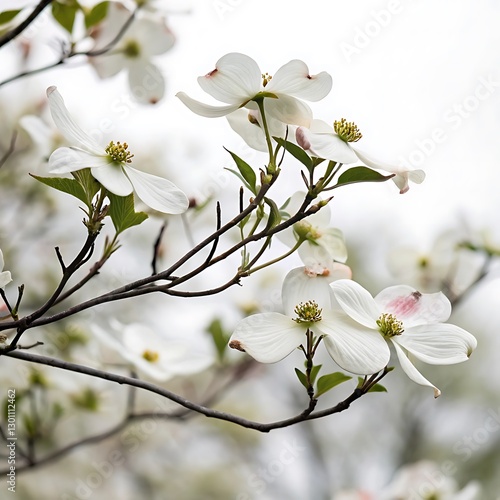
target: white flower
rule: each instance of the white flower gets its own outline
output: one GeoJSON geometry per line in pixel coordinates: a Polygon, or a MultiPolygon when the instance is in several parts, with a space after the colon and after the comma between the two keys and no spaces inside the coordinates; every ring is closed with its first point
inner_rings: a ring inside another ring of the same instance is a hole
{"type": "MultiPolygon", "coordinates": [[[[227,104],[226,106],[211,106],[192,99],[183,92],[179,92],[177,96],[192,112],[207,117],[218,117],[225,116],[243,107],[254,111],[259,110],[255,99],[264,98],[266,119],[273,120],[287,124],[293,124],[309,126],[312,119],[312,112],[308,106],[299,99],[318,101],[324,98],[331,90],[332,82],[331,76],[325,72],[315,75],[310,75],[307,65],[299,60],[293,60],[281,67],[272,78],[267,73],[263,75],[254,59],[239,53],[229,53],[218,60],[215,69],[206,75],[198,78],[198,82],[202,89],[216,99],[227,104]]],[[[260,115],[253,115],[256,120],[260,119],[260,115]]]]}
{"type": "Polygon", "coordinates": [[[316,276],[305,268],[298,268],[289,272],[284,281],[282,291],[284,314],[275,312],[255,314],[244,319],[238,324],[230,339],[230,347],[246,352],[259,362],[274,363],[289,355],[293,350],[305,343],[307,330],[311,330],[316,337],[324,336],[323,340],[330,355],[340,367],[350,372],[363,375],[379,372],[387,365],[390,355],[388,348],[382,337],[373,331],[355,331],[339,327],[338,313],[332,311],[329,284],[336,276],[316,276]]]}
{"type": "MultiPolygon", "coordinates": [[[[296,223],[288,230],[279,233],[279,239],[292,248],[299,239],[306,239],[299,248],[298,253],[303,263],[308,267],[329,267],[333,260],[343,263],[347,260],[347,251],[343,236],[342,231],[331,226],[331,211],[329,205],[325,205],[319,211],[296,223]]],[[[300,207],[305,197],[306,193],[298,192],[291,197],[286,209],[289,214],[295,214],[300,207]]]]}
{"type": "Polygon", "coordinates": [[[0,288],[4,288],[6,285],[12,281],[11,274],[9,271],[3,271],[4,262],[3,255],[2,251],[0,249],[0,288]]]}
{"type": "Polygon", "coordinates": [[[414,170],[385,163],[376,159],[352,146],[352,142],[356,142],[362,137],[354,123],[343,120],[334,123],[334,128],[320,120],[314,120],[310,128],[298,127],[296,131],[296,141],[304,150],[317,157],[335,161],[344,164],[352,164],[359,160],[369,167],[386,171],[395,174],[392,179],[403,195],[409,190],[409,181],[419,184],[426,178],[423,170],[414,170]]]}
{"type": "Polygon", "coordinates": [[[421,385],[433,387],[435,397],[440,396],[440,391],[419,373],[408,357],[407,353],[426,363],[440,365],[454,364],[466,361],[477,345],[475,337],[458,326],[445,323],[451,313],[451,304],[442,292],[430,294],[423,294],[411,287],[403,285],[388,287],[374,298],[359,284],[350,280],[340,280],[330,284],[335,296],[345,315],[339,318],[337,327],[346,333],[378,332],[386,339],[393,344],[402,368],[411,380],[421,385]]]}
{"type": "Polygon", "coordinates": [[[113,327],[117,331],[123,332],[121,340],[115,335],[108,332],[96,325],[91,326],[93,331],[102,343],[116,352],[124,359],[149,378],[160,381],[165,381],[177,375],[188,375],[197,373],[209,367],[213,361],[212,357],[200,352],[187,341],[176,339],[170,339],[159,331],[138,323],[123,325],[114,320],[113,327]]]}
{"type": "MultiPolygon", "coordinates": [[[[164,17],[159,15],[135,19],[125,32],[120,40],[110,51],[96,57],[92,57],[88,60],[94,67],[101,78],[107,78],[115,75],[125,68],[128,70],[129,86],[135,98],[142,103],[154,104],[163,98],[165,90],[165,80],[159,68],[151,62],[152,57],[167,52],[175,44],[175,37],[168,27],[164,17]]],[[[133,13],[120,3],[110,2],[109,11],[104,22],[99,26],[95,36],[96,44],[93,50],[98,50],[107,46],[118,34],[133,13]]]]}
{"type": "Polygon", "coordinates": [[[78,147],[61,147],[54,151],[49,159],[50,172],[60,174],[71,172],[90,167],[93,177],[109,191],[119,196],[129,196],[134,190],[144,203],[154,209],[164,213],[177,214],[185,212],[188,207],[188,200],[185,194],[170,181],[135,169],[130,166],[132,154],[128,150],[128,145],[112,142],[105,148],[101,146],[75,123],[66,108],[62,97],[55,87],[51,86],[46,90],[52,116],[58,128],[68,141],[77,143],[78,147]]]}

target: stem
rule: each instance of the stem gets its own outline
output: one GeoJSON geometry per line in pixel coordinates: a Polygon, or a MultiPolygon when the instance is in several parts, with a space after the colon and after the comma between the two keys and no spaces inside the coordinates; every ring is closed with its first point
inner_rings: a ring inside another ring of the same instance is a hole
{"type": "Polygon", "coordinates": [[[276,161],[275,156],[273,150],[272,144],[265,113],[264,98],[256,100],[262,119],[263,127],[265,135],[266,143],[268,148],[269,158],[269,162],[267,170],[267,174],[274,174],[276,171],[276,161]]]}
{"type": "MultiPolygon", "coordinates": [[[[304,240],[300,239],[289,251],[279,257],[253,268],[248,270],[247,273],[249,275],[264,268],[274,264],[286,258],[292,254],[300,247],[304,240]]],[[[258,253],[251,263],[247,266],[250,268],[260,255],[258,253]]],[[[263,248],[265,248],[269,244],[267,240],[263,248]]]]}

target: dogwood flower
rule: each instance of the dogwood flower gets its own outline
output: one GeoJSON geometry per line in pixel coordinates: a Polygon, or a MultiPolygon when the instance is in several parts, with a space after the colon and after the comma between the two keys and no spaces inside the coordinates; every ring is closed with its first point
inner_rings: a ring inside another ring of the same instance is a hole
{"type": "MultiPolygon", "coordinates": [[[[128,71],[129,85],[133,95],[138,101],[147,104],[154,104],[163,98],[165,90],[165,80],[159,68],[151,62],[152,57],[166,52],[171,49],[175,42],[175,37],[168,27],[164,17],[160,15],[136,18],[110,52],[94,57],[90,57],[89,61],[94,67],[100,78],[108,78],[117,74],[124,68],[128,71]]],[[[119,2],[110,2],[107,16],[94,35],[96,43],[94,50],[102,49],[115,39],[122,28],[132,16],[132,12],[119,2]]]]}
{"type": "Polygon", "coordinates": [[[134,190],[144,203],[154,209],[164,213],[177,214],[185,212],[188,207],[188,200],[185,194],[170,181],[135,169],[130,166],[134,155],[129,152],[127,143],[115,143],[111,141],[107,147],[102,147],[89,135],[82,130],[74,121],[66,108],[62,97],[55,87],[51,86],[47,89],[47,93],[51,114],[58,128],[68,141],[76,143],[79,147],[62,147],[55,150],[49,158],[50,173],[62,174],[86,168],[90,168],[93,177],[98,181],[109,191],[118,196],[129,196],[134,190]]]}
{"type": "Polygon", "coordinates": [[[425,172],[421,170],[414,170],[385,163],[376,159],[354,147],[352,143],[360,140],[362,135],[354,123],[342,119],[334,122],[333,128],[321,120],[314,120],[310,128],[301,126],[296,129],[295,137],[297,142],[304,150],[317,157],[335,161],[344,164],[351,164],[359,160],[369,167],[386,171],[395,174],[392,180],[404,195],[409,189],[409,181],[419,184],[425,180],[425,172]]]}
{"type": "Polygon", "coordinates": [[[0,251],[0,288],[4,288],[6,285],[12,281],[11,274],[9,271],[3,271],[4,263],[3,254],[1,250],[0,251]]]}
{"type": "MultiPolygon", "coordinates": [[[[246,108],[252,111],[258,111],[257,100],[264,98],[266,119],[276,120],[283,123],[309,126],[312,119],[312,113],[309,107],[299,99],[318,101],[322,99],[330,92],[332,85],[331,76],[325,72],[315,75],[310,75],[307,65],[299,60],[293,60],[281,67],[272,78],[268,73],[263,74],[255,61],[248,56],[238,53],[229,53],[218,60],[215,69],[206,75],[198,78],[198,82],[204,91],[219,101],[228,104],[224,106],[212,106],[193,99],[183,92],[176,93],[177,97],[192,111],[199,115],[207,117],[219,117],[226,116],[240,108],[246,108]]],[[[260,115],[250,115],[256,120],[260,120],[260,115]]]]}
{"type": "MultiPolygon", "coordinates": [[[[343,236],[342,231],[331,226],[331,211],[329,205],[325,205],[319,211],[296,223],[288,230],[279,233],[279,239],[288,246],[293,247],[300,239],[305,240],[298,249],[298,253],[303,263],[308,267],[312,267],[318,265],[322,267],[327,266],[334,260],[343,263],[347,260],[347,251],[343,236]]],[[[305,193],[301,192],[296,192],[290,199],[287,205],[286,209],[288,213],[293,214],[299,209],[305,197],[305,193]]]]}
{"type": "Polygon", "coordinates": [[[418,384],[434,388],[434,396],[439,397],[440,390],[422,376],[409,359],[408,354],[429,364],[446,365],[466,361],[477,345],[476,339],[468,332],[457,326],[445,323],[451,313],[451,303],[443,293],[422,294],[410,286],[400,285],[386,288],[374,298],[359,284],[350,280],[339,280],[331,284],[336,300],[345,314],[338,317],[337,327],[346,334],[350,332],[357,335],[361,333],[376,332],[393,345],[402,368],[411,380],[418,384]]]}
{"type": "Polygon", "coordinates": [[[312,331],[316,337],[322,336],[327,350],[336,363],[342,368],[350,372],[363,375],[375,373],[383,369],[389,361],[390,353],[382,337],[373,331],[355,331],[351,329],[339,327],[338,314],[332,308],[329,285],[336,276],[328,275],[316,275],[306,268],[298,268],[289,272],[283,283],[282,295],[284,314],[276,312],[255,314],[240,321],[230,339],[229,346],[235,349],[246,352],[259,362],[272,363],[279,361],[290,354],[293,350],[305,343],[307,330],[312,331]]]}

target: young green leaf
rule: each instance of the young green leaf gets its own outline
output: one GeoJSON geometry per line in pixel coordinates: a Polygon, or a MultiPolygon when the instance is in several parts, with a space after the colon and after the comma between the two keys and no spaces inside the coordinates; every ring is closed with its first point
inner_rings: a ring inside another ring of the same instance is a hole
{"type": "Polygon", "coordinates": [[[315,384],[314,383],[319,372],[322,366],[323,365],[316,365],[312,367],[310,376],[311,384],[315,384]]]}
{"type": "Polygon", "coordinates": [[[295,372],[299,380],[303,386],[307,389],[309,388],[306,375],[302,371],[297,368],[295,368],[295,372]]]}
{"type": "Polygon", "coordinates": [[[89,206],[88,198],[86,193],[84,189],[78,181],[74,179],[55,177],[57,178],[42,177],[31,174],[30,175],[34,178],[40,182],[55,189],[68,194],[72,195],[80,200],[88,206],[89,206]]]}
{"type": "Polygon", "coordinates": [[[133,194],[124,197],[118,196],[108,192],[107,196],[110,200],[109,213],[117,233],[118,234],[133,226],[138,225],[148,218],[147,214],[143,212],[135,212],[133,194]]]}
{"type": "Polygon", "coordinates": [[[281,222],[282,218],[281,213],[277,205],[272,199],[265,197],[264,199],[266,204],[270,207],[270,211],[268,221],[266,228],[266,231],[271,229],[276,226],[281,222]]]}
{"type": "Polygon", "coordinates": [[[224,357],[228,343],[229,337],[224,331],[221,321],[219,318],[213,320],[207,328],[207,332],[211,334],[218,356],[219,360],[222,361],[224,357]]]}
{"type": "Polygon", "coordinates": [[[377,383],[378,384],[376,384],[370,388],[368,392],[388,392],[386,388],[382,385],[377,383]]]}
{"type": "Polygon", "coordinates": [[[78,170],[72,173],[73,177],[78,181],[84,190],[86,195],[86,204],[90,207],[95,196],[99,191],[101,187],[100,183],[93,177],[89,168],[78,170]]]}
{"type": "Polygon", "coordinates": [[[311,159],[303,149],[296,145],[290,142],[278,137],[272,137],[279,145],[283,147],[293,156],[299,161],[310,171],[313,164],[311,159]]]}
{"type": "Polygon", "coordinates": [[[109,5],[109,1],[107,0],[97,4],[89,11],[85,12],[85,25],[87,29],[88,29],[102,21],[106,17],[109,5]]]}
{"type": "Polygon", "coordinates": [[[0,25],[5,24],[14,19],[21,10],[20,9],[18,10],[14,10],[4,11],[0,13],[0,25]]]}
{"type": "Polygon", "coordinates": [[[224,148],[232,157],[241,175],[250,191],[257,195],[256,184],[256,175],[251,166],[242,159],[235,154],[228,150],[229,149],[224,148]]]}
{"type": "Polygon", "coordinates": [[[75,0],[71,0],[66,2],[57,1],[52,4],[52,14],[55,20],[65,29],[71,34],[73,30],[76,14],[80,8],[79,3],[75,0]]]}
{"type": "Polygon", "coordinates": [[[326,375],[319,378],[317,384],[317,389],[316,393],[314,397],[316,398],[327,392],[336,386],[353,378],[340,372],[336,372],[326,375]]]}
{"type": "Polygon", "coordinates": [[[335,187],[342,185],[365,182],[383,182],[388,180],[392,178],[396,174],[392,174],[385,176],[376,171],[364,166],[358,166],[349,169],[340,175],[336,184],[335,187]]]}

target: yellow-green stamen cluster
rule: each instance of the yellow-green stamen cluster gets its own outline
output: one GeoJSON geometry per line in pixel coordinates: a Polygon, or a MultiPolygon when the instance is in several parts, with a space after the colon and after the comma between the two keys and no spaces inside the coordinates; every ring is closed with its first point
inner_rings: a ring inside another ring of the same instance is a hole
{"type": "Polygon", "coordinates": [[[262,83],[264,87],[266,87],[268,83],[272,80],[272,76],[267,73],[263,73],[265,74],[262,74],[262,83]]]}
{"type": "Polygon", "coordinates": [[[356,142],[362,138],[362,135],[357,126],[354,122],[347,122],[345,118],[343,118],[339,121],[334,121],[334,131],[340,138],[346,142],[356,142]]]}
{"type": "Polygon", "coordinates": [[[380,332],[384,337],[391,337],[401,335],[404,331],[403,323],[396,318],[393,314],[387,313],[383,313],[376,322],[380,332]]]}
{"type": "Polygon", "coordinates": [[[119,141],[115,144],[112,140],[106,148],[105,152],[111,157],[113,161],[119,162],[130,163],[132,162],[132,158],[134,155],[128,151],[128,144],[126,143],[121,144],[119,141]]]}
{"type": "Polygon", "coordinates": [[[295,307],[294,311],[297,316],[294,320],[298,323],[304,323],[319,322],[322,318],[321,316],[322,310],[315,301],[309,301],[305,303],[301,303],[295,307]]]}
{"type": "Polygon", "coordinates": [[[321,233],[308,222],[304,220],[294,223],[293,227],[294,231],[299,238],[305,240],[314,241],[318,239],[322,236],[321,233]]]}
{"type": "Polygon", "coordinates": [[[129,40],[124,47],[123,51],[125,56],[129,58],[135,58],[139,57],[140,53],[140,45],[134,40],[129,40]]]}
{"type": "Polygon", "coordinates": [[[147,361],[153,363],[159,360],[159,356],[158,352],[153,351],[149,350],[145,350],[142,355],[143,358],[147,361]]]}

